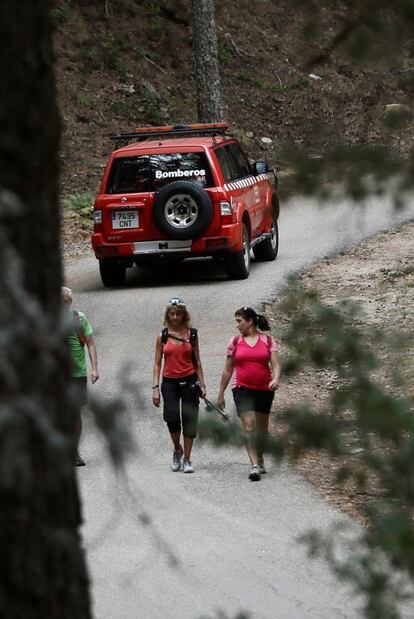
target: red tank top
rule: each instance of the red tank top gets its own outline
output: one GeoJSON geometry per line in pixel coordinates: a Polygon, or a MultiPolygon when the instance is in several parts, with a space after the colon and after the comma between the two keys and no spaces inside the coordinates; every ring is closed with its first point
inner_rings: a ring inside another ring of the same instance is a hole
{"type": "Polygon", "coordinates": [[[175,342],[173,338],[169,337],[163,347],[164,360],[163,377],[170,378],[180,378],[194,374],[196,371],[192,358],[192,348],[191,343],[186,341],[185,343],[175,342]]]}

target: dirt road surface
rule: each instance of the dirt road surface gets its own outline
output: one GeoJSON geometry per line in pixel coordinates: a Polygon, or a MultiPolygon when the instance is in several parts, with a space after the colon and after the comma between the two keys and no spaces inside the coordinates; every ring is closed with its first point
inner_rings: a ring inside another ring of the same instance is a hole
{"type": "Polygon", "coordinates": [[[127,397],[131,412],[131,432],[139,448],[126,467],[126,482],[112,471],[102,441],[86,419],[81,452],[88,465],[78,470],[84,506],[84,536],[92,578],[95,614],[99,619],[163,618],[168,619],[196,619],[202,615],[214,618],[219,609],[233,616],[242,609],[251,610],[253,619],[357,619],[360,601],[334,579],[324,564],[307,558],[304,548],[297,543],[297,536],[310,527],[325,528],[338,519],[345,519],[353,528],[358,526],[325,500],[313,486],[289,466],[270,466],[269,474],[258,484],[247,481],[248,466],[244,450],[228,449],[217,450],[208,445],[195,445],[193,475],[173,474],[169,469],[171,446],[160,412],[151,406],[151,371],[156,333],[160,332],[163,309],[171,295],[185,298],[200,334],[201,349],[207,380],[208,396],[216,396],[227,340],[234,334],[233,310],[247,303],[256,307],[275,298],[290,272],[308,267],[323,257],[348,248],[366,237],[414,216],[414,207],[396,214],[389,204],[372,202],[363,209],[344,203],[322,208],[308,200],[285,206],[280,221],[281,251],[276,263],[253,263],[250,279],[240,282],[227,280],[221,266],[204,260],[185,263],[178,269],[156,269],[132,272],[124,289],[103,290],[94,258],[78,259],[66,268],[66,283],[74,289],[75,307],[84,310],[94,326],[100,360],[101,380],[89,389],[106,400],[122,392],[119,380],[127,375],[140,389],[143,400],[131,394],[127,397]],[[171,552],[177,561],[175,569],[168,563],[171,552]],[[149,515],[151,525],[143,525],[144,515],[149,515]]]}

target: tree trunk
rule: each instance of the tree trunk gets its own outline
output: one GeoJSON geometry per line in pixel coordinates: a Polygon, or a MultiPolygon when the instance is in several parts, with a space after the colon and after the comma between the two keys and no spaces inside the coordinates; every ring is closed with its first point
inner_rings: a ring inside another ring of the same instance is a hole
{"type": "Polygon", "coordinates": [[[193,56],[196,82],[198,121],[203,122],[217,122],[222,121],[223,117],[221,99],[221,92],[216,29],[214,11],[214,0],[192,0],[193,24],[193,56]]]}
{"type": "Polygon", "coordinates": [[[0,103],[0,329],[0,615],[9,619],[90,619],[89,585],[79,533],[80,517],[79,501],[73,459],[71,408],[67,393],[69,366],[60,314],[61,263],[59,245],[58,179],[58,152],[60,125],[56,102],[50,17],[53,1],[42,0],[20,3],[13,0],[2,0],[0,4],[0,45],[3,70],[0,103]]]}

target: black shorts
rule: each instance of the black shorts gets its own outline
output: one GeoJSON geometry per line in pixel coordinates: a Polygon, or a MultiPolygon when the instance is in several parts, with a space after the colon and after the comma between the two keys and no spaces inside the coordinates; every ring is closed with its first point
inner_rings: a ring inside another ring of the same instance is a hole
{"type": "Polygon", "coordinates": [[[271,408],[274,397],[274,391],[266,390],[261,390],[251,389],[243,386],[239,386],[232,389],[234,400],[236,406],[237,414],[240,415],[246,412],[252,411],[266,414],[270,413],[271,408]]]}
{"type": "Polygon", "coordinates": [[[164,402],[164,408],[163,417],[166,422],[171,433],[180,432],[182,427],[183,431],[183,435],[189,438],[195,438],[197,432],[199,405],[199,398],[198,379],[196,374],[178,379],[164,377],[161,387],[161,391],[164,402]]]}

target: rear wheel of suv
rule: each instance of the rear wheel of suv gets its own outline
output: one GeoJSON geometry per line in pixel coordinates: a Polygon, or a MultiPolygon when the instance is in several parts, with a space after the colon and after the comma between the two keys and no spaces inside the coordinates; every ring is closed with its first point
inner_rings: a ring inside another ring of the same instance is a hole
{"type": "Polygon", "coordinates": [[[175,181],[164,186],[155,197],[153,209],[153,215],[154,221],[158,228],[170,238],[181,240],[187,240],[199,237],[207,229],[211,222],[213,211],[210,198],[201,185],[190,181],[175,181]]]}
{"type": "Polygon", "coordinates": [[[116,287],[121,286],[125,283],[126,273],[126,267],[124,264],[111,260],[99,260],[99,264],[101,279],[104,286],[109,287],[116,287]]]}
{"type": "Polygon", "coordinates": [[[243,223],[243,250],[233,253],[227,253],[225,257],[225,269],[230,279],[244,279],[248,278],[250,270],[250,244],[248,232],[246,225],[243,223]]]}
{"type": "Polygon", "coordinates": [[[272,227],[270,233],[270,237],[259,243],[253,247],[253,252],[256,260],[261,261],[270,261],[274,260],[277,256],[278,252],[279,241],[278,228],[278,224],[276,219],[272,219],[272,227]]]}

